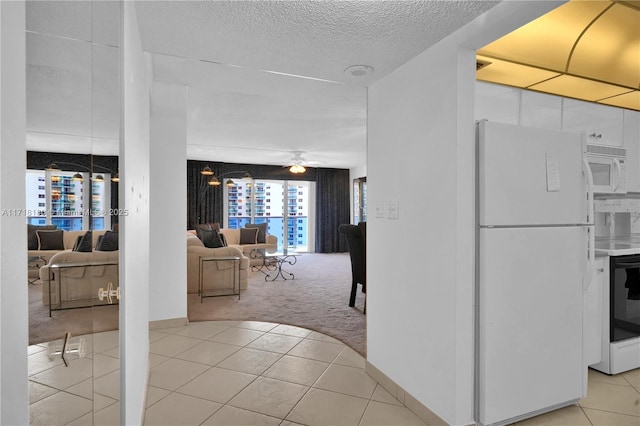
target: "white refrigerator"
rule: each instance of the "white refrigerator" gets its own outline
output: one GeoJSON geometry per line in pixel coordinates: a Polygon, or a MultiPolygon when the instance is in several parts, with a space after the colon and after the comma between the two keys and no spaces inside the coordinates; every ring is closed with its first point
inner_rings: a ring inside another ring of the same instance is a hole
{"type": "Polygon", "coordinates": [[[481,425],[508,424],[577,402],[585,394],[586,368],[583,358],[583,289],[588,278],[589,204],[583,170],[581,135],[556,131],[481,121],[477,125],[478,171],[478,226],[476,306],[476,417],[481,425]]]}

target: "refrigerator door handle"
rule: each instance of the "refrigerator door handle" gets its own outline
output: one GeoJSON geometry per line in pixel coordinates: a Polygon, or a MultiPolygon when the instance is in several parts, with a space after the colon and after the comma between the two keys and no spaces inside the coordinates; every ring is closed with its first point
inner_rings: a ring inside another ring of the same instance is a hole
{"type": "Polygon", "coordinates": [[[587,233],[588,240],[587,247],[587,255],[588,259],[583,285],[584,292],[588,291],[592,282],[595,265],[595,233],[594,216],[595,218],[594,207],[593,180],[592,172],[587,159],[583,157],[583,171],[586,177],[587,183],[587,225],[585,226],[587,233]]]}

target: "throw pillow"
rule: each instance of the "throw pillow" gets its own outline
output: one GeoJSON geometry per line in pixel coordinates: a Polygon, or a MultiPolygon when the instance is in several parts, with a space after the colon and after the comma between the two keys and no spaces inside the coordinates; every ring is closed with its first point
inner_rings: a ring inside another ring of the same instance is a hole
{"type": "Polygon", "coordinates": [[[201,232],[202,237],[202,241],[205,247],[210,248],[219,248],[225,246],[221,238],[220,237],[220,233],[216,230],[207,230],[203,229],[201,232]]]}
{"type": "Polygon", "coordinates": [[[92,231],[88,231],[83,235],[78,237],[76,244],[73,249],[73,251],[82,252],[92,252],[93,248],[93,244],[92,231]]]}
{"type": "Polygon", "coordinates": [[[257,243],[257,239],[258,229],[256,228],[241,228],[240,231],[240,240],[239,244],[241,245],[248,244],[255,244],[257,243]]]}
{"type": "Polygon", "coordinates": [[[97,251],[118,251],[118,233],[113,231],[106,231],[103,236],[99,240],[96,247],[97,251]]]}
{"type": "Polygon", "coordinates": [[[64,250],[63,236],[64,232],[63,230],[37,230],[36,233],[38,241],[38,250],[64,250]]]}
{"type": "Polygon", "coordinates": [[[38,250],[38,239],[36,233],[37,230],[57,230],[57,225],[37,225],[27,224],[28,232],[28,250],[38,250]]]}
{"type": "Polygon", "coordinates": [[[258,230],[257,239],[257,243],[266,243],[267,227],[267,223],[253,224],[250,223],[245,225],[245,228],[257,228],[258,230]]]}

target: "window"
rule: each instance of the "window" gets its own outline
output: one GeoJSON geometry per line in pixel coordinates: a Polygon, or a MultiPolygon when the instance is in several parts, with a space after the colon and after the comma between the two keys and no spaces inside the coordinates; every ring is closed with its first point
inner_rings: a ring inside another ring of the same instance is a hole
{"type": "Polygon", "coordinates": [[[353,209],[354,224],[357,224],[361,221],[366,221],[367,209],[367,190],[366,177],[363,177],[354,179],[353,184],[353,209]]]}
{"type": "Polygon", "coordinates": [[[269,233],[278,236],[279,249],[286,247],[296,248],[303,251],[308,249],[308,232],[309,190],[312,184],[308,182],[296,182],[296,185],[289,185],[287,181],[265,181],[233,178],[239,188],[246,188],[249,184],[253,190],[248,197],[248,191],[242,194],[246,208],[242,211],[233,197],[233,191],[223,187],[224,194],[225,212],[224,225],[230,228],[240,226],[238,222],[231,222],[232,217],[236,217],[244,223],[267,223],[269,233]]]}
{"type": "Polygon", "coordinates": [[[26,170],[26,210],[28,211],[27,224],[51,224],[65,230],[80,230],[89,228],[89,220],[92,220],[93,229],[102,229],[106,226],[110,227],[110,216],[103,216],[110,208],[110,197],[105,190],[104,182],[91,181],[87,173],[84,181],[76,181],[71,178],[76,171],[60,171],[26,170]],[[90,206],[85,204],[82,195],[84,185],[88,188],[87,192],[91,194],[90,201],[90,206]],[[50,179],[49,185],[44,184],[50,179]]]}

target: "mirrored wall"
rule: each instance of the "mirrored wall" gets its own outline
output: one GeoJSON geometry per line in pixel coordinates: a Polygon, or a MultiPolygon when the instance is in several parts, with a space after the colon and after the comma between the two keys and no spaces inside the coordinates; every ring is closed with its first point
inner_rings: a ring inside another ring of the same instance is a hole
{"type": "Polygon", "coordinates": [[[29,327],[29,368],[30,416],[32,424],[119,424],[118,274],[119,258],[117,232],[118,217],[119,59],[119,2],[71,1],[31,1],[26,3],[27,113],[27,153],[26,190],[25,219],[28,225],[29,327]]]}

